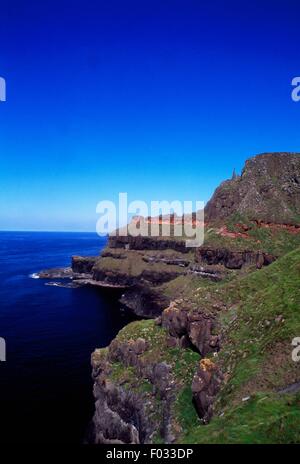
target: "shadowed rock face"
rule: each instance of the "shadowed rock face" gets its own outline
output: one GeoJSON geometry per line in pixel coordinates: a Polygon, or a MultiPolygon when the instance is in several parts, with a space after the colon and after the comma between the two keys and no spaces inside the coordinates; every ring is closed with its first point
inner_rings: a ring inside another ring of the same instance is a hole
{"type": "Polygon", "coordinates": [[[223,376],[218,366],[209,359],[205,358],[200,361],[197,371],[194,376],[192,384],[192,390],[194,403],[199,416],[203,421],[205,423],[209,422],[213,414],[213,405],[214,399],[220,388],[223,380],[223,376]]]}
{"type": "Polygon", "coordinates": [[[96,262],[98,258],[96,257],[88,257],[76,256],[72,256],[72,268],[73,272],[78,273],[91,273],[92,269],[96,262]]]}
{"type": "Polygon", "coordinates": [[[200,263],[203,262],[209,265],[213,265],[220,264],[224,265],[227,269],[240,269],[246,265],[255,265],[259,269],[266,265],[270,264],[277,258],[269,254],[260,251],[256,252],[246,250],[242,251],[232,251],[225,248],[218,248],[214,249],[205,247],[202,247],[195,250],[195,257],[196,261],[200,263]]]}
{"type": "Polygon", "coordinates": [[[130,444],[151,443],[153,434],[162,426],[162,432],[168,443],[174,440],[169,431],[170,413],[169,409],[173,396],[172,377],[170,373],[170,366],[164,362],[144,363],[140,356],[149,349],[146,341],[142,337],[135,340],[128,340],[121,343],[117,338],[112,341],[106,354],[101,354],[101,350],[96,350],[92,355],[92,361],[94,384],[94,394],[96,401],[89,442],[99,444],[130,444]],[[158,395],[162,402],[163,425],[158,417],[149,415],[149,401],[142,392],[136,392],[126,387],[126,381],[120,383],[111,376],[113,363],[120,363],[124,366],[136,369],[140,373],[140,377],[148,380],[154,394],[158,395]]]}
{"type": "Polygon", "coordinates": [[[167,298],[154,288],[149,286],[145,285],[137,285],[134,287],[125,291],[119,300],[122,305],[128,309],[129,309],[135,314],[140,317],[153,318],[161,314],[163,310],[167,307],[169,303],[169,299],[167,298]]]}
{"type": "Polygon", "coordinates": [[[118,248],[123,249],[127,248],[131,250],[163,250],[170,249],[175,250],[182,253],[188,253],[190,249],[186,247],[185,241],[165,238],[158,238],[138,236],[136,237],[128,235],[129,236],[109,236],[109,248],[118,248]]]}
{"type": "Polygon", "coordinates": [[[202,356],[206,356],[208,353],[219,351],[220,347],[220,337],[216,333],[218,330],[218,325],[215,316],[205,314],[200,308],[196,311],[190,312],[188,308],[178,308],[175,302],[171,302],[168,308],[163,311],[160,322],[163,327],[169,332],[170,336],[175,338],[175,342],[174,345],[180,345],[183,343],[188,346],[192,346],[197,349],[202,356]]]}
{"type": "Polygon", "coordinates": [[[205,208],[205,221],[220,221],[228,218],[236,213],[246,216],[250,219],[258,220],[280,224],[296,224],[300,222],[300,153],[268,153],[253,157],[246,161],[245,166],[241,175],[222,183],[216,190],[212,198],[207,204],[205,208]]]}

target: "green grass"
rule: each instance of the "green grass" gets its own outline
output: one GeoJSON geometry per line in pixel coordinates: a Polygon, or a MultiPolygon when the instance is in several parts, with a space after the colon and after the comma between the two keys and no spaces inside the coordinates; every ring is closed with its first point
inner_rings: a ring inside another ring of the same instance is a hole
{"type": "Polygon", "coordinates": [[[297,377],[296,373],[297,369],[296,364],[291,361],[290,356],[292,339],[300,334],[300,253],[299,249],[282,258],[269,267],[251,274],[227,289],[227,299],[232,305],[237,304],[238,308],[234,307],[236,321],[228,328],[230,321],[230,312],[222,318],[226,342],[220,356],[221,361],[225,369],[231,370],[231,379],[226,386],[226,390],[234,391],[253,379],[259,371],[261,378],[264,371],[263,383],[268,388],[272,388],[275,384],[284,386],[289,377],[297,377]],[[272,362],[276,363],[276,358],[280,356],[284,357],[282,364],[274,377],[268,366],[272,362]]]}
{"type": "Polygon", "coordinates": [[[182,430],[182,441],[190,435],[191,431],[200,425],[200,420],[198,416],[195,408],[193,404],[192,399],[191,385],[189,384],[182,388],[176,400],[175,407],[175,411],[177,419],[181,426],[182,430]]]}
{"type": "Polygon", "coordinates": [[[233,408],[225,415],[221,417],[215,417],[207,426],[197,425],[196,421],[192,422],[188,432],[184,437],[182,443],[190,443],[239,444],[267,444],[296,443],[300,443],[300,395],[280,397],[277,395],[256,394],[253,398],[233,408]]]}
{"type": "MultiPolygon", "coordinates": [[[[281,229],[270,229],[257,226],[245,220],[240,222],[251,227],[247,232],[249,238],[239,237],[233,238],[220,235],[215,228],[208,229],[206,232],[204,246],[210,246],[216,248],[227,248],[233,251],[240,251],[244,250],[257,251],[263,251],[279,257],[291,251],[300,246],[300,233],[292,233],[287,230],[281,229]]],[[[241,230],[235,225],[240,221],[229,221],[227,224],[228,230],[234,232],[241,232],[241,230]]]]}

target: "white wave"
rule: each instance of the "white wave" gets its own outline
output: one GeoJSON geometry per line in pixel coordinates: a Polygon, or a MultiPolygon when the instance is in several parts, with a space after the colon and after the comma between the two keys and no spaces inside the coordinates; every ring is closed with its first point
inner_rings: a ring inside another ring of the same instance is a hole
{"type": "Polygon", "coordinates": [[[29,275],[29,277],[35,279],[39,279],[40,278],[38,274],[37,273],[33,273],[29,275]]]}

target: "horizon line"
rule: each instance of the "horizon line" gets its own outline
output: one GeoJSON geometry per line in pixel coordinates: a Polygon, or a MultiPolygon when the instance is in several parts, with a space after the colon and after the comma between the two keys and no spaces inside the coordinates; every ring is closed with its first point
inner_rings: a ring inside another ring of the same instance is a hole
{"type": "Polygon", "coordinates": [[[83,230],[57,230],[37,229],[0,229],[0,232],[47,232],[52,233],[50,232],[57,233],[94,233],[100,237],[102,236],[98,234],[97,231],[83,230]]]}

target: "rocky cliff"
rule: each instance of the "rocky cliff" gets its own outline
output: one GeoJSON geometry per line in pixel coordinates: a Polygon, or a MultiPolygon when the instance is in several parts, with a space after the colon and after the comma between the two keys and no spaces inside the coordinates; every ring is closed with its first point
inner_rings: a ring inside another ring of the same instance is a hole
{"type": "Polygon", "coordinates": [[[92,356],[95,408],[90,437],[91,443],[241,443],[300,442],[300,386],[299,367],[291,358],[291,340],[300,335],[300,286],[300,154],[277,153],[260,155],[248,160],[241,175],[221,184],[205,208],[205,242],[199,249],[186,248],[184,239],[172,237],[152,237],[110,236],[108,245],[99,258],[72,257],[72,269],[54,271],[78,284],[115,288],[120,294],[120,304],[142,318],[124,328],[107,348],[96,349],[92,356]]]}
{"type": "Polygon", "coordinates": [[[300,220],[300,153],[266,153],[247,160],[244,168],[240,176],[236,176],[232,179],[224,182],[217,188],[213,196],[206,206],[205,211],[205,217],[207,221],[223,221],[233,215],[238,215],[245,216],[251,219],[274,223],[287,224],[299,224],[300,220]]]}
{"type": "Polygon", "coordinates": [[[194,281],[186,289],[186,297],[173,301],[156,320],[143,320],[132,323],[122,330],[108,348],[96,350],[92,357],[95,403],[91,442],[98,443],[293,443],[300,441],[300,386],[299,367],[291,358],[291,341],[300,331],[299,309],[300,305],[299,274],[300,253],[299,249],[279,259],[269,266],[221,284],[217,283],[206,286],[194,281]]]}

